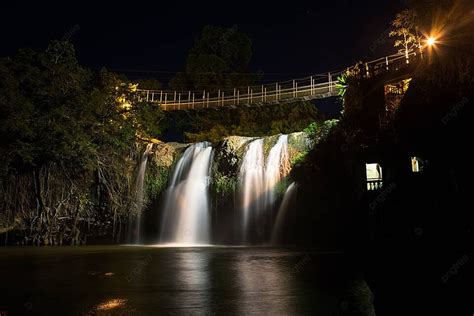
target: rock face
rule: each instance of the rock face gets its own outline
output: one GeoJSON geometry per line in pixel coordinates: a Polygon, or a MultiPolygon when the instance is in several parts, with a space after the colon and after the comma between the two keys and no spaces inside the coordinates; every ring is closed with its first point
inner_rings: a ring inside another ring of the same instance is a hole
{"type": "Polygon", "coordinates": [[[151,160],[155,165],[160,167],[167,168],[171,168],[177,159],[188,146],[187,144],[173,143],[159,143],[154,145],[151,160]]]}
{"type": "MultiPolygon", "coordinates": [[[[215,152],[213,164],[212,180],[213,190],[219,195],[224,197],[236,189],[238,183],[239,169],[248,146],[252,141],[258,139],[250,137],[231,136],[226,138],[222,141],[215,145],[215,152]]],[[[293,133],[288,135],[288,145],[289,161],[292,161],[297,156],[308,151],[312,145],[306,134],[303,131],[298,133],[293,133]]],[[[263,138],[264,157],[267,157],[271,149],[277,142],[280,135],[274,135],[263,138]]]]}
{"type": "MultiPolygon", "coordinates": [[[[226,198],[237,189],[240,166],[249,144],[258,138],[235,136],[230,136],[215,144],[213,144],[214,154],[212,165],[211,189],[218,205],[223,201],[218,201],[226,198]]],[[[165,190],[169,177],[176,162],[190,144],[170,143],[159,143],[154,146],[150,161],[149,169],[147,172],[147,182],[149,198],[159,198],[160,194],[165,190]]],[[[288,149],[289,161],[293,161],[297,157],[304,154],[311,148],[312,144],[307,135],[303,132],[288,134],[288,149]]],[[[263,146],[264,156],[267,157],[271,149],[278,141],[280,135],[274,135],[263,138],[263,146]]]]}

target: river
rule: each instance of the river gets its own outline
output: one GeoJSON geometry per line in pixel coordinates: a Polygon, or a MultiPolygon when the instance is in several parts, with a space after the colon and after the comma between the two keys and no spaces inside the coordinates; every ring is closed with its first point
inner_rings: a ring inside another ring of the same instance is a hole
{"type": "Polygon", "coordinates": [[[337,252],[320,252],[280,248],[238,247],[168,248],[147,246],[85,246],[81,247],[31,248],[5,248],[0,251],[2,278],[0,286],[0,310],[13,315],[21,314],[68,315],[293,315],[338,315],[340,311],[348,308],[347,288],[352,275],[345,266],[344,254],[337,252]]]}

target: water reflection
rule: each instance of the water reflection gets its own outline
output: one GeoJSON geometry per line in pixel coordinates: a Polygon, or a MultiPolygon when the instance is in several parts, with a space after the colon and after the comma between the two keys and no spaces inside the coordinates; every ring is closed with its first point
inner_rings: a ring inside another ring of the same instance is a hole
{"type": "Polygon", "coordinates": [[[74,249],[59,249],[50,255],[32,256],[19,255],[2,257],[8,271],[15,271],[17,266],[28,273],[9,273],[4,275],[0,284],[0,304],[12,314],[24,314],[25,302],[31,302],[35,311],[46,311],[50,314],[61,315],[131,315],[235,315],[293,315],[308,314],[335,315],[338,291],[343,281],[340,267],[336,264],[342,259],[335,255],[320,256],[309,254],[311,260],[306,259],[305,253],[265,248],[218,248],[214,247],[196,248],[168,248],[130,247],[97,249],[90,247],[74,249]],[[323,281],[318,277],[324,275],[323,281]]]}
{"type": "Polygon", "coordinates": [[[186,250],[176,254],[176,279],[178,291],[174,297],[174,308],[178,309],[180,314],[193,314],[197,313],[207,315],[211,313],[211,297],[210,293],[211,283],[210,281],[209,252],[192,250],[186,250]]]}
{"type": "Polygon", "coordinates": [[[124,307],[127,301],[128,300],[117,298],[113,298],[115,299],[109,299],[97,305],[98,306],[94,309],[97,311],[107,311],[116,310],[124,307]]]}
{"type": "Polygon", "coordinates": [[[236,267],[236,272],[235,276],[239,289],[239,301],[238,308],[239,314],[248,315],[248,314],[273,315],[295,315],[294,303],[293,282],[288,268],[284,266],[277,256],[263,256],[241,255],[235,263],[236,267]]]}

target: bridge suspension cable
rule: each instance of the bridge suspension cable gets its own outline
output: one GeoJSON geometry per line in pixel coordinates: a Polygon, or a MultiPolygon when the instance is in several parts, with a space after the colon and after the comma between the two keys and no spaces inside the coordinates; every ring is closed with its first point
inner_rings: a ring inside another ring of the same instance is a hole
{"type": "Polygon", "coordinates": [[[249,107],[294,102],[332,97],[338,95],[337,78],[343,72],[358,66],[362,76],[367,78],[380,73],[390,71],[395,71],[410,64],[410,58],[421,55],[414,51],[407,55],[399,53],[349,67],[342,70],[330,72],[326,74],[316,74],[308,77],[253,86],[226,88],[215,91],[185,91],[163,90],[149,90],[137,89],[137,96],[139,100],[159,104],[166,111],[203,109],[210,108],[217,109],[225,107],[235,108],[242,106],[249,107]]]}

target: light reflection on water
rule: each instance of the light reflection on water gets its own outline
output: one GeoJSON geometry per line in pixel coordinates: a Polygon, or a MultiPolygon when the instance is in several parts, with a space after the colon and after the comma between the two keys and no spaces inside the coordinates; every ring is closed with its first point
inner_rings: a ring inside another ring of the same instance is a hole
{"type": "Polygon", "coordinates": [[[66,248],[50,250],[46,249],[42,252],[25,250],[21,252],[7,251],[0,254],[0,259],[7,270],[13,272],[4,276],[0,285],[0,307],[14,314],[24,314],[25,302],[31,302],[32,312],[51,315],[77,314],[82,315],[96,315],[100,312],[110,315],[213,315],[217,314],[262,315],[296,315],[306,313],[334,312],[335,300],[332,296],[331,283],[322,283],[313,278],[314,274],[341,275],[337,264],[333,266],[332,262],[341,262],[339,255],[311,256],[311,260],[298,268],[298,273],[293,272],[306,253],[264,248],[166,248],[144,247],[81,247],[76,249],[66,248]],[[322,261],[332,261],[328,270],[317,272],[313,265],[322,261]]]}
{"type": "Polygon", "coordinates": [[[289,272],[284,269],[276,258],[258,258],[248,255],[243,255],[235,262],[236,266],[239,291],[239,299],[242,303],[238,305],[239,314],[246,315],[252,312],[264,315],[294,315],[295,311],[292,309],[291,300],[291,296],[292,281],[289,277],[289,272]]]}
{"type": "Polygon", "coordinates": [[[210,304],[210,290],[209,259],[208,253],[204,252],[185,252],[176,254],[176,280],[179,290],[176,294],[173,304],[178,311],[187,314],[192,314],[196,313],[208,315],[211,313],[210,304]]]}

